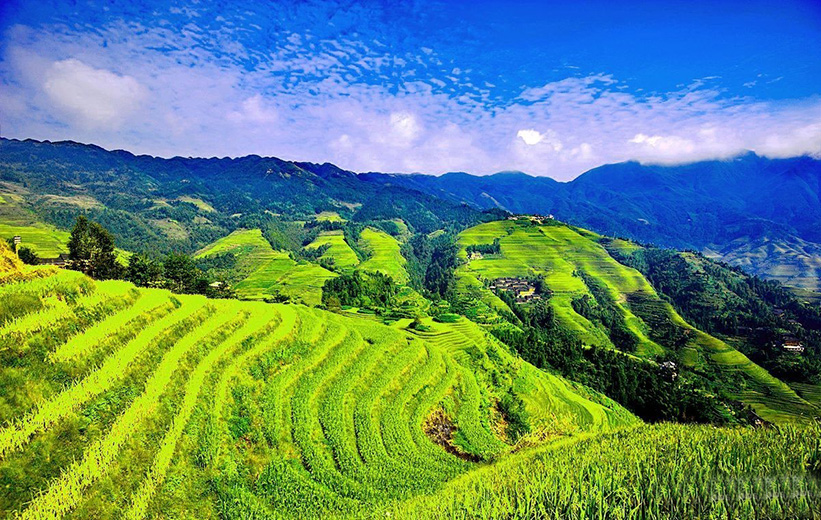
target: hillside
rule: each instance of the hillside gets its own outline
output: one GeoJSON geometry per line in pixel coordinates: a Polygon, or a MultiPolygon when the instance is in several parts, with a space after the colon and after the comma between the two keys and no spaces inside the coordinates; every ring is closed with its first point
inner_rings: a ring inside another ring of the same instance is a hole
{"type": "Polygon", "coordinates": [[[231,283],[238,297],[244,299],[265,299],[281,294],[310,305],[317,305],[321,299],[322,286],[324,281],[337,275],[320,266],[306,261],[296,261],[286,252],[274,250],[259,229],[235,231],[198,251],[195,258],[201,261],[211,261],[213,265],[221,266],[220,257],[225,263],[224,267],[211,268],[211,272],[222,276],[231,283]]]}
{"type": "Polygon", "coordinates": [[[768,159],[749,153],[733,159],[701,162],[679,166],[644,165],[634,162],[605,165],[586,172],[570,182],[560,183],[548,178],[533,177],[520,172],[505,172],[482,177],[461,173],[451,173],[440,176],[366,174],[370,182],[419,190],[453,202],[465,202],[483,209],[498,207],[516,213],[554,215],[558,218],[610,236],[621,236],[666,247],[712,251],[734,265],[742,266],[750,273],[791,283],[809,289],[817,286],[821,221],[821,161],[808,157],[785,159],[768,159]]]}
{"type": "Polygon", "coordinates": [[[821,292],[821,247],[818,243],[806,241],[792,235],[780,236],[776,235],[772,236],[763,235],[755,237],[742,237],[734,239],[716,251],[706,247],[704,253],[710,257],[743,268],[746,272],[769,279],[776,280],[788,286],[801,288],[815,292],[821,292]]]}
{"type": "Polygon", "coordinates": [[[812,158],[768,159],[750,153],[733,159],[676,166],[643,165],[633,162],[600,166],[566,183],[516,172],[504,172],[483,177],[453,172],[442,176],[371,173],[356,174],[329,164],[298,163],[254,156],[232,159],[154,158],[70,142],[57,143],[1,139],[0,148],[0,231],[9,234],[25,232],[42,256],[52,257],[63,251],[45,230],[69,228],[77,212],[84,211],[121,237],[120,247],[134,251],[149,243],[162,252],[173,250],[195,251],[237,229],[260,227],[260,218],[281,213],[293,219],[309,218],[318,212],[360,222],[402,218],[414,232],[429,233],[448,226],[464,227],[501,216],[480,214],[480,210],[501,209],[516,213],[556,214],[557,218],[611,236],[621,236],[662,246],[711,252],[751,273],[811,289],[817,288],[821,245],[821,162],[812,158]]]}
{"type": "MultiPolygon", "coordinates": [[[[150,244],[153,250],[161,252],[180,250],[191,253],[237,229],[260,227],[260,222],[277,213],[296,219],[323,211],[360,221],[401,218],[419,232],[431,232],[447,224],[468,224],[480,221],[484,218],[478,210],[459,203],[450,203],[418,191],[363,182],[357,175],[328,164],[296,163],[270,157],[249,156],[235,159],[158,158],[134,155],[125,151],[108,151],[96,146],[69,142],[16,141],[3,138],[0,142],[0,196],[17,209],[23,220],[15,221],[3,217],[4,204],[0,202],[0,224],[28,225],[32,218],[64,230],[70,227],[79,211],[83,211],[117,235],[124,250],[138,251],[150,244]]],[[[54,248],[42,251],[44,255],[54,255],[54,248]]]]}
{"type": "MultiPolygon", "coordinates": [[[[640,272],[618,262],[603,246],[601,236],[551,220],[542,223],[521,219],[491,222],[468,229],[459,235],[462,257],[467,259],[470,246],[499,244],[499,251],[468,260],[457,272],[463,297],[482,303],[470,312],[493,328],[507,322],[502,317],[513,315],[513,309],[488,287],[495,280],[509,278],[538,280],[542,286],[542,297],[550,307],[554,322],[551,326],[566,332],[584,345],[620,350],[629,355],[647,359],[672,360],[693,373],[696,378],[704,378],[731,397],[753,407],[758,415],[769,421],[806,421],[819,414],[819,410],[728,343],[706,333],[685,321],[666,299],[662,298],[640,272]]],[[[638,247],[625,243],[625,248],[638,247]]]]}
{"type": "Polygon", "coordinates": [[[505,425],[515,418],[529,422],[536,437],[598,432],[638,423],[632,415],[600,394],[533,368],[468,321],[429,324],[425,331],[406,330],[299,306],[216,300],[135,287],[120,281],[96,282],[68,270],[49,277],[1,286],[0,417],[5,425],[0,430],[0,509],[27,519],[60,516],[107,518],[122,512],[129,518],[197,512],[198,518],[272,515],[304,518],[379,512],[394,501],[438,490],[444,483],[486,462],[506,457],[514,441],[505,425]],[[523,407],[516,416],[496,403],[519,398],[523,407]],[[7,304],[25,297],[27,306],[7,304]]]}

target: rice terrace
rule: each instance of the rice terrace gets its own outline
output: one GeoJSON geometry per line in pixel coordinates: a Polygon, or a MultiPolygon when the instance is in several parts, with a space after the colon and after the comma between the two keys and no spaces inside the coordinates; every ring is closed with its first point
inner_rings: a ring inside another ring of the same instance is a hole
{"type": "Polygon", "coordinates": [[[821,31],[821,7],[813,0],[503,2],[338,0],[244,2],[0,0],[0,519],[405,520],[821,520],[821,31]]]}

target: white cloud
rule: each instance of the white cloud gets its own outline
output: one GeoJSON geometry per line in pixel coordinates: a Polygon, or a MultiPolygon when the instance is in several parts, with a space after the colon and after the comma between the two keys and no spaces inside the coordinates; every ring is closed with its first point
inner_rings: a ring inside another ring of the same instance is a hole
{"type": "Polygon", "coordinates": [[[410,144],[421,134],[422,130],[415,116],[407,112],[395,112],[390,114],[390,123],[393,138],[400,143],[405,144],[410,144]]]}
{"type": "Polygon", "coordinates": [[[628,141],[643,148],[643,152],[646,157],[655,157],[658,159],[670,158],[674,161],[684,155],[692,153],[696,147],[693,141],[672,135],[668,136],[655,135],[651,136],[640,133],[628,141]]]}
{"type": "Polygon", "coordinates": [[[522,139],[524,143],[530,146],[535,145],[539,143],[544,139],[543,135],[539,132],[535,130],[531,129],[522,129],[517,132],[517,137],[522,139]]]}
{"type": "Polygon", "coordinates": [[[465,79],[445,80],[454,67],[450,64],[443,73],[434,49],[416,56],[390,56],[388,49],[344,38],[321,40],[309,34],[280,33],[263,54],[242,46],[223,23],[218,31],[187,27],[185,31],[114,23],[95,32],[77,33],[62,25],[35,31],[17,26],[0,40],[5,53],[0,60],[0,107],[5,135],[43,139],[74,139],[109,147],[167,156],[273,155],[293,160],[328,161],[356,171],[426,172],[435,174],[456,170],[481,174],[514,169],[568,179],[602,163],[635,160],[668,164],[731,156],[747,149],[773,157],[821,153],[821,98],[776,102],[728,97],[702,80],[674,92],[647,94],[606,74],[567,78],[534,87],[523,87],[519,96],[501,100],[476,89],[465,79]],[[397,65],[397,59],[423,64],[411,81],[397,65]],[[226,53],[209,52],[203,42],[212,37],[226,53]]]}
{"type": "Polygon", "coordinates": [[[92,127],[118,127],[135,111],[146,96],[146,89],[132,77],[119,75],[108,70],[94,68],[75,58],[54,62],[47,72],[42,88],[53,103],[55,107],[82,125],[92,127]]]}
{"type": "Polygon", "coordinates": [[[227,116],[229,120],[239,123],[250,123],[266,125],[278,122],[278,113],[275,107],[262,96],[257,94],[247,98],[242,103],[240,109],[229,112],[227,116]]]}

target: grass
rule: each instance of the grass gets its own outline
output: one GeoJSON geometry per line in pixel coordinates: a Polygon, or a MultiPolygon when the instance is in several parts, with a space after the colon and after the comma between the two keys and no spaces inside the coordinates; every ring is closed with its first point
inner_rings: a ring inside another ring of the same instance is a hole
{"type": "Polygon", "coordinates": [[[190,203],[194,205],[199,209],[204,212],[209,213],[215,213],[216,209],[211,205],[205,201],[199,198],[188,196],[182,196],[177,199],[178,201],[190,203]]]}
{"type": "Polygon", "coordinates": [[[367,228],[361,232],[361,241],[363,245],[371,254],[370,258],[360,265],[360,269],[367,271],[377,271],[390,276],[396,281],[401,284],[407,283],[409,278],[405,267],[406,261],[400,252],[400,245],[398,241],[383,231],[367,228]]]}
{"type": "Polygon", "coordinates": [[[174,219],[168,218],[158,219],[150,221],[157,229],[170,239],[175,240],[185,240],[189,238],[189,232],[184,226],[174,219]]]}
{"type": "Polygon", "coordinates": [[[315,221],[339,222],[345,222],[345,219],[340,216],[337,212],[327,211],[322,211],[315,216],[315,221]]]}
{"type": "Polygon", "coordinates": [[[820,408],[821,408],[821,385],[817,384],[813,384],[791,383],[790,386],[796,390],[796,391],[802,398],[820,408]]]}
{"type": "Polygon", "coordinates": [[[418,333],[301,306],[205,299],[153,289],[138,289],[124,282],[93,282],[73,272],[60,272],[54,276],[0,285],[0,300],[30,294],[33,304],[9,309],[14,318],[5,321],[0,338],[14,338],[15,350],[0,350],[6,369],[0,372],[0,407],[10,419],[0,432],[0,509],[19,518],[104,517],[120,511],[128,518],[185,516],[237,518],[255,514],[305,518],[378,514],[393,503],[440,490],[447,482],[481,465],[471,460],[495,461],[514,449],[498,429],[493,404],[500,395],[518,389],[531,395],[526,404],[541,429],[564,433],[605,431],[637,421],[617,405],[593,398],[571,383],[522,363],[475,325],[461,318],[430,324],[429,332],[418,333]],[[434,443],[422,429],[431,412],[445,408],[455,424],[454,447],[472,461],[462,459],[434,443]]]}
{"type": "Polygon", "coordinates": [[[21,245],[31,248],[36,254],[42,258],[56,258],[59,254],[68,252],[67,244],[69,239],[69,233],[45,224],[20,225],[10,222],[0,222],[0,238],[4,239],[16,236],[21,236],[22,240],[21,245]]]}
{"type": "Polygon", "coordinates": [[[355,267],[359,264],[359,260],[356,254],[350,246],[345,242],[344,235],[342,230],[323,231],[312,243],[305,247],[309,250],[328,245],[328,248],[320,258],[326,259],[327,258],[333,259],[335,266],[342,269],[350,269],[355,267]]]}
{"type": "Polygon", "coordinates": [[[635,519],[642,518],[706,518],[729,519],[780,518],[818,518],[821,482],[809,467],[818,461],[818,427],[802,429],[745,429],[723,430],[710,427],[661,424],[634,428],[593,437],[567,438],[545,447],[519,454],[497,465],[482,468],[450,483],[440,492],[398,505],[390,516],[397,518],[460,518],[505,519],[548,518],[574,519],[591,518],[635,519]]]}
{"type": "MultiPolygon", "coordinates": [[[[507,277],[543,276],[552,293],[549,301],[561,325],[574,332],[586,344],[614,349],[605,331],[576,312],[572,306],[573,299],[591,292],[578,272],[584,272],[604,286],[610,299],[617,307],[630,331],[639,340],[635,355],[649,358],[667,353],[667,349],[649,337],[650,332],[660,321],[669,322],[689,332],[689,340],[678,361],[692,368],[700,369],[710,367],[718,371],[720,376],[730,381],[729,394],[754,408],[761,417],[772,422],[807,421],[817,414],[817,409],[788,386],[751,361],[743,354],[726,343],[692,327],[665,301],[661,298],[639,272],[615,261],[599,243],[601,237],[591,232],[554,222],[541,225],[522,221],[497,221],[479,225],[462,232],[459,237],[460,255],[466,259],[465,247],[476,244],[489,244],[498,238],[501,245],[501,254],[473,260],[460,268],[458,273],[461,291],[478,294],[487,309],[503,310],[506,305],[482,285],[480,280],[507,277]]],[[[633,248],[629,242],[615,241],[610,246],[625,250],[633,248]]]]}

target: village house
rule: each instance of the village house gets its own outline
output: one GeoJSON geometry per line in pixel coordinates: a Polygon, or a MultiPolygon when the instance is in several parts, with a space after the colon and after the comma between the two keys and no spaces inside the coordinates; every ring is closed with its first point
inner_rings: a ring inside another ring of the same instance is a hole
{"type": "Polygon", "coordinates": [[[535,214],[537,215],[531,215],[530,218],[531,221],[539,222],[543,222],[551,220],[555,219],[554,218],[552,214],[550,214],[546,216],[535,214]]]}
{"type": "Polygon", "coordinates": [[[51,265],[59,267],[65,267],[69,260],[69,255],[65,253],[61,253],[57,258],[41,258],[38,260],[38,264],[43,265],[51,265]]]}
{"type": "Polygon", "coordinates": [[[505,277],[496,279],[489,283],[489,288],[495,292],[504,291],[512,293],[516,303],[520,304],[529,303],[535,300],[541,299],[540,295],[536,293],[535,285],[526,279],[515,277],[505,277]]]}
{"type": "Polygon", "coordinates": [[[782,339],[781,347],[784,351],[798,353],[804,353],[805,348],[799,339],[791,336],[787,336],[782,339]]]}

